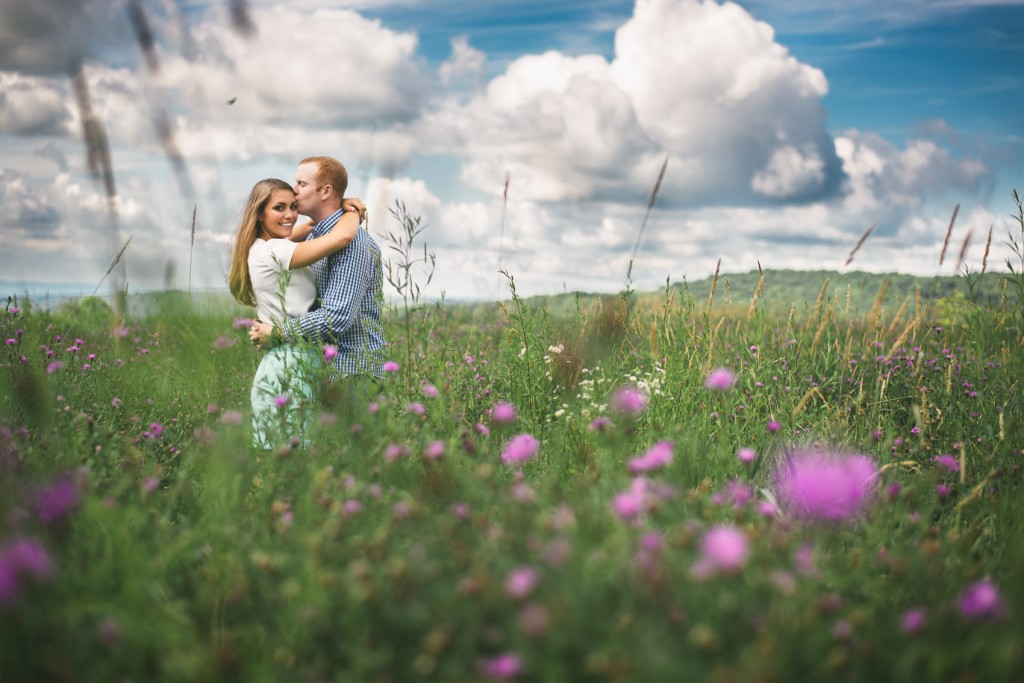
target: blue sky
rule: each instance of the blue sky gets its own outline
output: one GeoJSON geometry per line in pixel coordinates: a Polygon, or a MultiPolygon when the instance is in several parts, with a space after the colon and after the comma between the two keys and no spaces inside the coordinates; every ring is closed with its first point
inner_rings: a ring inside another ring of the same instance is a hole
{"type": "Polygon", "coordinates": [[[850,269],[953,274],[955,258],[938,261],[953,205],[961,204],[950,250],[958,252],[969,236],[966,265],[979,270],[988,229],[993,231],[989,270],[1004,260],[1012,190],[1024,186],[1024,46],[1024,0],[784,0],[726,3],[694,0],[434,1],[252,0],[246,5],[258,32],[248,38],[232,30],[224,2],[201,0],[138,0],[154,35],[158,72],[146,71],[120,1],[0,0],[0,199],[5,243],[0,268],[3,280],[97,283],[129,234],[134,240],[116,277],[133,289],[184,285],[191,264],[193,286],[222,287],[234,221],[251,184],[266,175],[292,179],[296,162],[308,154],[331,153],[350,167],[350,191],[371,203],[371,233],[392,229],[387,209],[398,198],[428,225],[422,236],[437,253],[438,271],[426,295],[465,298],[504,297],[498,264],[514,274],[519,292],[619,291],[657,171],[668,157],[664,182],[633,269],[633,286],[643,289],[711,274],[720,258],[727,273],[763,268],[838,269],[867,226],[877,226],[850,269]],[[79,112],[67,77],[69,59],[81,60],[97,117],[107,132],[118,190],[116,222],[110,218],[102,188],[88,173],[79,112]],[[187,185],[173,173],[152,121],[164,115],[187,167],[187,185]],[[195,246],[187,237],[193,206],[198,216],[195,246]],[[510,177],[508,206],[501,210],[505,174],[510,177]]]}

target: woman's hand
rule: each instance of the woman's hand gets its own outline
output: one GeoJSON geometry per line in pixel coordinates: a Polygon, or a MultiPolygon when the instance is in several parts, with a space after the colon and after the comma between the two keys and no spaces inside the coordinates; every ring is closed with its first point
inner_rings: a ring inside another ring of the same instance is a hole
{"type": "Polygon", "coordinates": [[[270,339],[274,330],[274,325],[271,323],[266,323],[254,319],[248,333],[250,340],[257,349],[261,349],[270,339]]]}
{"type": "Polygon", "coordinates": [[[366,207],[360,198],[343,198],[342,203],[342,209],[347,212],[353,212],[359,215],[361,221],[366,219],[366,207]]]}

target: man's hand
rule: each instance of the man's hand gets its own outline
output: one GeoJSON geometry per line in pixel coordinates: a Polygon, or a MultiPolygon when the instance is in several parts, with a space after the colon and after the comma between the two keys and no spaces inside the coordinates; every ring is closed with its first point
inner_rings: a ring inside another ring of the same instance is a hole
{"type": "Polygon", "coordinates": [[[366,216],[366,207],[360,198],[343,198],[342,203],[342,209],[347,212],[354,212],[358,214],[361,220],[365,220],[366,216]]]}
{"type": "Polygon", "coordinates": [[[253,320],[252,324],[249,330],[248,334],[251,341],[258,349],[263,347],[270,339],[275,326],[271,323],[267,323],[257,320],[253,320]]]}

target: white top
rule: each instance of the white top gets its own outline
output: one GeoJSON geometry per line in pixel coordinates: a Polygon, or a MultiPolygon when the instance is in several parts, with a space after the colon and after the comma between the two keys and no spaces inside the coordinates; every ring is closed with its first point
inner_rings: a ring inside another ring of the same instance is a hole
{"type": "Polygon", "coordinates": [[[257,239],[251,247],[248,256],[249,271],[257,306],[257,316],[261,321],[274,323],[279,328],[284,320],[307,313],[317,297],[314,275],[307,266],[289,271],[288,267],[297,243],[286,239],[257,239]]]}

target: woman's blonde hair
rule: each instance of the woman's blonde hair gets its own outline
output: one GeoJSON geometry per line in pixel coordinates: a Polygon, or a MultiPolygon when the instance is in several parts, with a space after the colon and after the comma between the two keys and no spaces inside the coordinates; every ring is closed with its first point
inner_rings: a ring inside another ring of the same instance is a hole
{"type": "Polygon", "coordinates": [[[264,179],[255,184],[242,211],[240,224],[235,234],[230,268],[228,275],[229,291],[240,304],[256,307],[256,303],[248,266],[248,257],[250,249],[260,235],[262,215],[275,189],[294,191],[290,183],[277,179],[264,179]]]}

